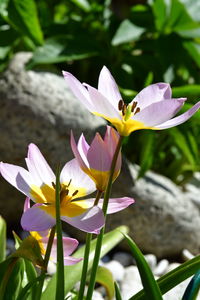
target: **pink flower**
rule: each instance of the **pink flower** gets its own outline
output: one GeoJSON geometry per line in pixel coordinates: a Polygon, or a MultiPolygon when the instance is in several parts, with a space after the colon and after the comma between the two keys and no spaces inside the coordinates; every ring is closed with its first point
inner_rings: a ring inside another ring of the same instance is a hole
{"type": "Polygon", "coordinates": [[[118,131],[120,135],[127,136],[133,131],[141,129],[147,129],[160,130],[176,126],[188,120],[200,107],[200,102],[196,103],[193,107],[186,112],[174,118],[174,117],[184,104],[187,98],[178,98],[176,99],[172,98],[172,92],[169,84],[161,83],[153,84],[145,88],[133,99],[129,105],[126,105],[123,100],[115,81],[108,69],[104,66],[100,73],[98,85],[98,90],[87,84],[82,84],[70,73],[63,71],[63,74],[65,79],[75,96],[85,105],[88,110],[94,114],[102,117],[112,123],[118,131]]]}
{"type": "MultiPolygon", "coordinates": [[[[87,143],[83,134],[80,136],[77,146],[74,137],[72,132],[71,134],[71,147],[74,154],[79,164],[83,171],[89,175],[91,179],[95,182],[96,188],[100,191],[105,191],[107,185],[110,172],[111,165],[114,153],[119,140],[119,135],[114,129],[109,126],[107,126],[106,134],[103,140],[98,132],[89,147],[88,143],[87,143]]],[[[113,181],[117,178],[120,172],[121,166],[121,153],[120,153],[117,160],[114,174],[113,181]]]]}
{"type": "MultiPolygon", "coordinates": [[[[55,176],[53,172],[36,145],[30,143],[28,150],[28,154],[26,160],[28,170],[21,167],[1,162],[0,165],[0,171],[2,175],[7,181],[32,200],[35,204],[30,208],[26,209],[21,218],[21,224],[24,229],[28,231],[43,231],[48,229],[55,225],[56,221],[55,218],[56,214],[55,205],[55,176]]],[[[67,163],[63,168],[60,175],[60,183],[61,187],[60,198],[60,209],[61,219],[66,222],[79,229],[87,232],[98,233],[104,225],[104,218],[102,210],[98,206],[91,207],[83,200],[79,200],[78,198],[88,195],[96,190],[94,183],[80,168],[75,158],[67,163]]]]}

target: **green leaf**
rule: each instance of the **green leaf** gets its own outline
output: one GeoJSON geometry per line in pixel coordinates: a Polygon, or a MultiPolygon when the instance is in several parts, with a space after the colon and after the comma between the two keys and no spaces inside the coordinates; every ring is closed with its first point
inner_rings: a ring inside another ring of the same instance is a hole
{"type": "Polygon", "coordinates": [[[37,13],[37,9],[34,0],[10,0],[8,6],[8,20],[11,25],[12,26],[23,35],[25,35],[29,37],[36,45],[40,45],[43,44],[43,35],[42,31],[40,27],[39,21],[37,13]]]}
{"type": "Polygon", "coordinates": [[[24,271],[24,263],[23,259],[16,258],[12,258],[4,262],[6,263],[3,265],[5,266],[0,265],[0,268],[6,266],[6,268],[3,275],[4,275],[2,279],[1,278],[0,293],[0,300],[15,300],[17,297],[22,287],[22,282],[24,271]]]}
{"type": "Polygon", "coordinates": [[[41,255],[40,247],[37,241],[34,237],[30,235],[22,241],[22,242],[18,248],[11,256],[12,257],[21,257],[27,259],[31,261],[36,265],[43,266],[43,259],[41,255]]]}
{"type": "Polygon", "coordinates": [[[162,295],[158,285],[149,266],[140,250],[130,237],[128,235],[124,235],[127,242],[131,250],[133,257],[135,258],[138,269],[144,289],[146,295],[145,299],[158,300],[163,300],[162,295]]]}
{"type": "Polygon", "coordinates": [[[122,298],[119,287],[118,286],[117,282],[114,282],[115,292],[115,296],[116,300],[122,300],[122,298]]]}
{"type": "MultiPolygon", "coordinates": [[[[184,85],[186,86],[174,87],[173,86],[172,91],[173,97],[188,97],[195,96],[200,97],[200,85],[184,85]]],[[[185,103],[184,107],[186,105],[185,103]]]]}
{"type": "Polygon", "coordinates": [[[196,161],[194,156],[193,155],[186,139],[184,135],[178,128],[174,127],[169,131],[169,135],[173,137],[173,140],[176,145],[185,156],[186,158],[190,163],[190,164],[194,165],[196,161]]]}
{"type": "Polygon", "coordinates": [[[5,259],[6,255],[6,223],[4,219],[0,216],[0,262],[1,262],[5,259]]]}
{"type": "MultiPolygon", "coordinates": [[[[123,238],[123,233],[127,233],[128,229],[126,226],[121,226],[116,229],[110,232],[105,234],[103,238],[103,242],[101,252],[101,257],[102,257],[118,244],[123,238]]],[[[71,266],[66,266],[65,269],[65,294],[71,290],[75,284],[75,283],[79,281],[81,277],[81,272],[83,263],[79,262],[78,264],[71,266]]],[[[56,277],[55,274],[49,282],[46,289],[42,295],[42,300],[48,300],[53,298],[54,300],[56,281],[56,277]]],[[[91,242],[90,254],[89,259],[88,270],[91,270],[94,255],[96,242],[96,239],[91,242]]],[[[79,249],[76,252],[74,256],[78,258],[83,257],[85,248],[85,246],[84,246],[79,249]]]]}
{"type": "Polygon", "coordinates": [[[71,0],[71,2],[72,2],[78,7],[81,9],[86,12],[89,12],[91,8],[89,2],[86,0],[71,0]]]}
{"type": "Polygon", "coordinates": [[[132,22],[127,19],[123,21],[122,22],[118,28],[111,42],[112,45],[115,46],[132,41],[134,41],[138,39],[145,30],[144,28],[134,25],[132,22]]]}
{"type": "MultiPolygon", "coordinates": [[[[199,255],[194,258],[186,262],[181,265],[158,279],[157,282],[163,295],[186,279],[195,274],[200,268],[200,255],[199,255]]],[[[145,300],[145,297],[144,290],[143,290],[138,293],[129,299],[130,300],[145,300]]]]}
{"type": "Polygon", "coordinates": [[[153,6],[152,6],[155,19],[155,24],[158,31],[162,31],[162,30],[164,27],[166,20],[167,14],[166,16],[167,10],[167,8],[164,0],[156,0],[153,2],[153,6]]]}
{"type": "Polygon", "coordinates": [[[43,46],[37,48],[33,54],[32,59],[28,62],[27,67],[28,69],[32,68],[36,65],[41,64],[50,64],[75,60],[83,59],[88,57],[95,56],[97,52],[91,39],[91,38],[83,36],[60,35],[56,36],[50,38],[46,40],[43,46]]]}
{"type": "Polygon", "coordinates": [[[200,66],[200,44],[198,44],[192,41],[184,41],[183,44],[183,46],[187,51],[191,57],[197,65],[199,68],[200,66]]]}
{"type": "Polygon", "coordinates": [[[108,300],[112,300],[114,296],[115,291],[114,286],[114,281],[113,276],[110,270],[109,271],[106,267],[98,266],[96,277],[96,282],[97,282],[103,286],[105,287],[107,293],[108,299],[108,300]]]}
{"type": "Polygon", "coordinates": [[[187,287],[182,299],[183,300],[196,300],[197,298],[198,293],[200,288],[200,269],[191,280],[188,286],[187,287]]]}

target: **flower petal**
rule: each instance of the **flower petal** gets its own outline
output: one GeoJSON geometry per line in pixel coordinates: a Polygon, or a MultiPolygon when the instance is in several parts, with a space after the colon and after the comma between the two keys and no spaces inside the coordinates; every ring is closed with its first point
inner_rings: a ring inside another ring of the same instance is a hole
{"type": "Polygon", "coordinates": [[[104,66],[101,71],[99,77],[98,87],[98,91],[112,104],[117,108],[118,107],[118,103],[122,98],[117,85],[113,77],[108,69],[104,66]]]}
{"type": "MultiPolygon", "coordinates": [[[[122,210],[126,208],[135,202],[136,201],[132,198],[127,197],[123,197],[121,198],[110,198],[109,201],[108,205],[107,214],[110,214],[115,213],[122,210]]],[[[88,199],[84,200],[89,204],[87,205],[92,207],[95,201],[94,197],[93,199],[88,199]]],[[[103,205],[103,199],[100,199],[98,203],[98,205],[101,209],[103,205]]]]}
{"type": "Polygon", "coordinates": [[[165,129],[173,127],[181,124],[188,120],[200,107],[200,100],[199,102],[194,105],[194,106],[184,113],[176,117],[165,122],[155,126],[155,128],[160,129],[165,129]]]}
{"type": "Polygon", "coordinates": [[[37,204],[33,206],[25,212],[23,214],[21,220],[21,225],[24,230],[31,231],[44,231],[54,226],[56,222],[56,221],[52,216],[48,214],[42,208],[41,210],[42,205],[39,205],[37,204]]]}
{"type": "Polygon", "coordinates": [[[142,110],[146,107],[154,103],[167,99],[171,99],[171,94],[172,94],[170,85],[165,83],[155,83],[157,84],[153,84],[146,87],[136,95],[136,96],[133,100],[133,101],[138,103],[138,108],[139,106],[141,111],[142,110]]]}
{"type": "MultiPolygon", "coordinates": [[[[104,138],[104,142],[108,151],[109,151],[111,159],[113,159],[114,154],[118,143],[119,141],[119,137],[120,137],[117,131],[113,128],[109,126],[107,126],[107,128],[106,133],[104,138]]],[[[116,172],[120,171],[121,167],[121,151],[118,156],[118,158],[116,164],[115,170],[116,172]]]]}
{"type": "Polygon", "coordinates": [[[73,195],[73,199],[87,195],[95,191],[97,189],[96,188],[93,182],[88,175],[83,172],[80,167],[76,159],[72,159],[72,160],[67,163],[66,163],[61,172],[60,176],[60,180],[61,184],[63,184],[68,185],[70,181],[70,184],[68,188],[69,189],[69,193],[72,194],[78,189],[78,193],[74,196],[73,195]]]}
{"type": "Polygon", "coordinates": [[[162,123],[172,118],[180,109],[183,105],[185,100],[184,98],[181,102],[181,99],[167,99],[169,100],[165,100],[158,102],[154,103],[145,108],[141,111],[132,117],[130,119],[135,120],[143,123],[148,127],[152,127],[162,123]]]}
{"type": "Polygon", "coordinates": [[[89,167],[89,165],[87,159],[87,153],[89,149],[90,146],[88,144],[85,139],[84,135],[82,133],[78,141],[77,146],[78,151],[81,156],[82,160],[84,161],[85,165],[89,167]]]}
{"type": "Polygon", "coordinates": [[[108,148],[105,146],[107,146],[104,142],[99,133],[96,133],[95,137],[92,142],[89,149],[87,154],[87,158],[89,163],[90,169],[92,169],[104,172],[105,171],[109,171],[111,165],[112,159],[109,154],[108,148]]]}
{"type": "Polygon", "coordinates": [[[113,118],[120,118],[121,120],[121,117],[118,110],[118,107],[116,107],[115,103],[112,103],[99,92],[98,90],[87,84],[85,84],[88,90],[88,92],[90,96],[90,98],[93,103],[93,108],[94,106],[92,113],[106,116],[113,118]]]}
{"type": "Polygon", "coordinates": [[[78,81],[71,73],[64,71],[63,70],[63,75],[68,85],[68,86],[76,97],[85,105],[88,110],[92,112],[94,109],[92,101],[90,99],[87,89],[82,85],[80,81],[78,81]]]}
{"type": "Polygon", "coordinates": [[[55,176],[52,170],[43,156],[39,149],[35,144],[31,143],[28,148],[28,156],[26,160],[27,166],[30,172],[35,180],[39,180],[41,183],[45,183],[49,185],[51,185],[52,182],[55,182],[55,176]]]}
{"type": "Polygon", "coordinates": [[[73,265],[83,260],[83,258],[76,258],[71,256],[69,257],[64,257],[64,263],[65,267],[67,265],[73,265]]]}
{"type": "Polygon", "coordinates": [[[30,187],[34,182],[29,172],[23,168],[18,166],[1,162],[0,165],[0,171],[2,176],[12,185],[24,194],[29,197],[32,198],[30,192],[30,187]]]}
{"type": "Polygon", "coordinates": [[[62,214],[61,218],[62,220],[75,227],[83,231],[97,234],[99,233],[101,228],[103,227],[105,222],[104,220],[104,216],[102,211],[99,207],[95,206],[90,209],[89,209],[84,213],[78,216],[70,218],[71,217],[63,216],[62,214]]]}
{"type": "Polygon", "coordinates": [[[29,210],[31,206],[30,205],[30,198],[28,197],[26,197],[24,204],[24,211],[23,209],[24,212],[28,210],[28,208],[29,210]]]}
{"type": "Polygon", "coordinates": [[[84,150],[81,150],[81,148],[82,144],[80,142],[79,146],[79,150],[78,148],[75,141],[72,130],[71,132],[71,136],[70,140],[71,146],[73,153],[79,164],[81,168],[86,169],[89,167],[88,162],[87,162],[85,157],[82,157],[82,152],[83,154],[84,150]],[[80,153],[79,151],[80,149],[80,153]]]}

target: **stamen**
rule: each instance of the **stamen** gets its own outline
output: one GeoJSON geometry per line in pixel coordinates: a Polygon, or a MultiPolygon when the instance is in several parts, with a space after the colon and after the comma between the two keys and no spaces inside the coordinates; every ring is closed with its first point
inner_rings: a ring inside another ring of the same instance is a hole
{"type": "Polygon", "coordinates": [[[140,108],[138,106],[135,112],[135,114],[139,113],[140,112],[140,108]]]}
{"type": "Polygon", "coordinates": [[[138,102],[133,102],[131,110],[131,112],[134,112],[135,107],[136,109],[137,103],[138,102]]]}
{"type": "Polygon", "coordinates": [[[72,180],[71,178],[67,186],[68,188],[70,185],[72,180]]]}
{"type": "Polygon", "coordinates": [[[126,113],[127,107],[125,103],[124,102],[122,109],[122,115],[124,116],[126,113]]]}
{"type": "Polygon", "coordinates": [[[80,191],[76,190],[72,195],[72,197],[76,195],[78,195],[76,194],[80,191]]]}
{"type": "Polygon", "coordinates": [[[54,182],[52,182],[52,186],[55,190],[56,188],[56,186],[54,182]]]}
{"type": "Polygon", "coordinates": [[[118,106],[119,111],[121,111],[123,107],[124,103],[122,99],[120,101],[119,99],[118,106]]]}

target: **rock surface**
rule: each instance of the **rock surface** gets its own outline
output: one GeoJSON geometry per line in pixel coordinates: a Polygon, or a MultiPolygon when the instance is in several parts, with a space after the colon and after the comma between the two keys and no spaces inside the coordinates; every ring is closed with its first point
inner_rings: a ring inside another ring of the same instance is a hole
{"type": "MultiPolygon", "coordinates": [[[[32,142],[36,143],[54,168],[58,162],[62,164],[73,157],[69,143],[70,128],[77,138],[82,132],[89,138],[93,137],[96,130],[105,125],[105,121],[89,113],[78,100],[73,97],[62,77],[48,72],[25,71],[24,64],[31,55],[24,53],[19,53],[14,58],[7,71],[3,73],[0,79],[0,100],[1,104],[0,117],[0,134],[1,138],[0,149],[0,160],[23,166],[28,144],[32,142]]],[[[193,254],[200,252],[200,211],[199,198],[200,190],[199,186],[195,186],[195,192],[191,189],[185,193],[168,179],[150,171],[142,178],[136,181],[138,167],[124,161],[121,174],[113,188],[113,196],[130,196],[135,198],[136,202],[129,208],[119,213],[108,217],[108,228],[114,228],[122,224],[130,226],[130,234],[142,250],[147,253],[154,253],[158,258],[179,255],[185,247],[193,254]]],[[[17,191],[1,178],[0,183],[0,214],[4,216],[12,228],[19,221],[23,204],[24,196],[17,191]]],[[[68,230],[79,238],[83,238],[84,234],[74,231],[69,225],[68,230]]]]}

